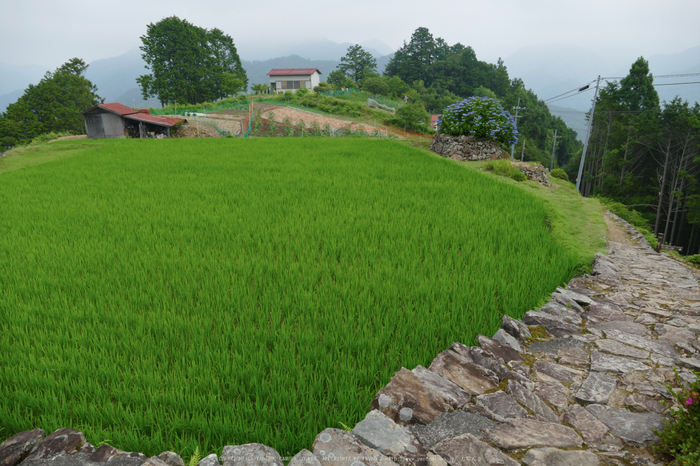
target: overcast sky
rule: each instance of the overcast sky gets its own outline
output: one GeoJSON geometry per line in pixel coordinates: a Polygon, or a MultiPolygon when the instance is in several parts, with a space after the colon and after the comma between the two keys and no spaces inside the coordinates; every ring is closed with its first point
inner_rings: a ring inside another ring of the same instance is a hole
{"type": "Polygon", "coordinates": [[[700,0],[591,0],[586,2],[566,0],[374,0],[326,1],[310,0],[297,2],[274,0],[259,1],[223,0],[147,0],[136,2],[105,0],[0,0],[0,62],[19,65],[36,64],[52,70],[74,56],[89,62],[122,54],[141,45],[139,37],[146,33],[146,25],[175,14],[202,28],[218,28],[233,37],[242,59],[271,58],[251,56],[254,45],[323,38],[342,43],[357,43],[377,39],[396,50],[419,27],[427,27],[434,36],[444,38],[450,45],[459,42],[473,47],[480,59],[494,63],[498,57],[507,57],[525,46],[552,42],[577,45],[610,58],[629,61],[639,56],[681,52],[700,44],[700,0]]]}

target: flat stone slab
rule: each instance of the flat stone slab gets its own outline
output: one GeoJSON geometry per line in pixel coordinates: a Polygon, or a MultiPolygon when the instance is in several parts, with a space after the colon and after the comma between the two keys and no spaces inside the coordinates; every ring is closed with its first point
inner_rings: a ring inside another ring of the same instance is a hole
{"type": "Polygon", "coordinates": [[[476,397],[476,403],[484,408],[493,415],[494,419],[501,421],[517,418],[521,418],[527,416],[527,412],[517,401],[507,394],[502,391],[498,391],[493,393],[481,395],[476,397]]]}
{"type": "Polygon", "coordinates": [[[554,363],[546,361],[539,360],[534,363],[533,367],[540,381],[547,382],[555,381],[569,383],[580,379],[584,376],[583,372],[554,363]]]}
{"type": "Polygon", "coordinates": [[[322,466],[360,466],[358,462],[362,463],[366,466],[397,466],[392,460],[373,449],[365,445],[349,432],[338,429],[328,428],[317,435],[313,445],[313,450],[314,456],[318,459],[322,466]]]}
{"type": "Polygon", "coordinates": [[[579,325],[583,323],[582,319],[577,312],[564,305],[561,304],[555,301],[550,301],[539,309],[539,312],[544,312],[549,314],[560,319],[561,321],[576,325],[579,325]]]}
{"type": "Polygon", "coordinates": [[[290,461],[287,466],[321,466],[320,462],[309,450],[303,449],[293,457],[290,461]]]}
{"type": "Polygon", "coordinates": [[[563,416],[563,421],[574,427],[588,444],[601,442],[605,435],[609,431],[608,427],[598,420],[582,406],[575,404],[570,406],[567,412],[563,416]]]}
{"type": "Polygon", "coordinates": [[[395,422],[411,424],[415,423],[428,424],[441,413],[461,408],[471,399],[470,393],[448,380],[418,365],[412,372],[404,368],[397,372],[388,384],[380,390],[370,408],[380,410],[395,422]]]}
{"type": "Polygon", "coordinates": [[[488,354],[504,363],[507,363],[511,361],[523,361],[524,359],[520,353],[511,347],[505,344],[491,338],[478,334],[477,341],[480,347],[488,354]]]}
{"type": "Polygon", "coordinates": [[[551,422],[560,422],[559,418],[553,410],[542,401],[539,397],[528,390],[521,384],[510,379],[506,388],[506,393],[519,403],[535,413],[540,415],[551,422]]]}
{"type": "Polygon", "coordinates": [[[609,354],[595,351],[591,353],[591,371],[604,372],[621,375],[635,371],[647,371],[652,370],[650,366],[638,360],[616,356],[609,354]]]}
{"type": "Polygon", "coordinates": [[[502,328],[494,334],[493,339],[509,346],[515,350],[519,353],[522,353],[524,350],[522,346],[518,340],[507,332],[502,328]]]}
{"type": "Polygon", "coordinates": [[[51,458],[61,453],[69,454],[78,451],[82,446],[86,444],[86,440],[82,432],[72,429],[63,428],[55,431],[39,443],[38,447],[26,457],[24,461],[30,461],[51,458]]]}
{"type": "Polygon", "coordinates": [[[692,358],[676,358],[676,363],[681,367],[700,372],[700,359],[692,358]]]}
{"type": "Polygon", "coordinates": [[[169,466],[185,466],[183,459],[176,453],[171,451],[165,451],[158,455],[157,454],[157,458],[161,460],[169,466]]]}
{"type": "Polygon", "coordinates": [[[643,336],[652,333],[645,326],[634,322],[628,321],[611,321],[598,324],[591,326],[592,328],[607,332],[611,330],[615,330],[621,332],[643,336]]]}
{"type": "Polygon", "coordinates": [[[606,353],[629,358],[640,359],[648,359],[651,353],[648,351],[633,347],[612,339],[600,339],[595,342],[595,344],[598,350],[606,353]]]}
{"type": "Polygon", "coordinates": [[[531,333],[527,325],[519,320],[514,319],[507,315],[503,315],[502,319],[501,328],[509,334],[521,342],[528,342],[531,337],[531,333]]]}
{"type": "Polygon", "coordinates": [[[678,351],[671,346],[668,342],[650,339],[637,335],[615,330],[611,330],[606,332],[607,337],[623,343],[653,352],[667,357],[674,358],[679,357],[678,351]]]}
{"type": "Polygon", "coordinates": [[[284,466],[284,465],[278,452],[272,448],[258,443],[251,443],[242,445],[224,446],[221,457],[222,466],[267,466],[271,465],[278,466],[284,466]]]}
{"type": "Polygon", "coordinates": [[[617,385],[617,381],[614,377],[596,372],[590,372],[586,379],[574,396],[577,401],[585,403],[591,403],[606,404],[614,392],[617,385]]]}
{"type": "Polygon", "coordinates": [[[578,466],[597,466],[601,463],[599,458],[595,453],[580,450],[576,451],[555,449],[557,448],[546,447],[544,448],[530,449],[522,459],[522,463],[527,466],[561,466],[565,465],[578,466]]]}
{"type": "Polygon", "coordinates": [[[444,440],[433,446],[432,451],[446,460],[449,465],[454,466],[489,466],[493,465],[518,466],[518,462],[496,449],[481,441],[472,435],[468,433],[458,437],[444,440]]]}
{"type": "Polygon", "coordinates": [[[669,325],[657,324],[654,329],[659,336],[659,340],[666,341],[673,345],[677,342],[681,342],[686,344],[690,344],[697,339],[694,333],[686,329],[675,326],[669,325]]]}
{"type": "MultiPolygon", "coordinates": [[[[200,460],[200,461],[197,466],[220,466],[220,465],[217,454],[213,453],[204,458],[200,460]]],[[[310,464],[310,466],[319,466],[321,465],[310,464]]],[[[308,450],[302,450],[302,452],[307,451],[308,453],[308,450]]]]}
{"type": "Polygon", "coordinates": [[[556,338],[550,341],[535,341],[531,343],[528,349],[530,353],[540,353],[557,354],[562,348],[569,347],[576,347],[580,348],[585,345],[581,342],[572,338],[556,338]]]}
{"type": "Polygon", "coordinates": [[[586,407],[586,410],[609,428],[611,433],[626,442],[641,445],[646,445],[659,439],[653,432],[653,430],[660,430],[664,428],[663,416],[655,413],[633,413],[624,409],[614,409],[598,404],[593,404],[586,407]]]}
{"type": "Polygon", "coordinates": [[[0,446],[0,466],[15,466],[25,458],[43,439],[45,435],[45,431],[41,429],[21,432],[7,438],[0,446]]]}
{"type": "Polygon", "coordinates": [[[464,411],[455,411],[439,415],[428,426],[420,425],[416,425],[410,426],[411,431],[415,434],[424,447],[429,449],[435,444],[443,440],[460,436],[467,433],[479,438],[483,437],[483,431],[496,425],[493,421],[481,415],[464,411]]]}
{"type": "Polygon", "coordinates": [[[429,368],[430,371],[434,372],[438,375],[449,380],[468,392],[474,395],[479,395],[499,385],[499,377],[492,371],[472,362],[471,360],[460,354],[450,350],[442,352],[434,359],[429,368]]]}
{"type": "Polygon", "coordinates": [[[560,409],[564,409],[569,405],[568,398],[570,393],[569,389],[559,382],[553,381],[551,382],[540,382],[536,384],[535,392],[542,400],[555,406],[560,409]]]}
{"type": "Polygon", "coordinates": [[[453,343],[449,350],[462,355],[471,360],[472,362],[492,371],[499,379],[507,378],[516,380],[529,388],[534,386],[531,380],[517,372],[510,369],[491,356],[487,354],[479,347],[468,347],[460,343],[453,343]]]}
{"type": "Polygon", "coordinates": [[[412,432],[399,425],[379,411],[373,410],[366,415],[365,419],[359,422],[352,431],[353,435],[366,445],[393,459],[401,465],[425,465],[427,453],[412,432]]]}
{"type": "Polygon", "coordinates": [[[527,419],[516,419],[484,431],[485,438],[500,448],[507,450],[536,447],[550,447],[569,448],[573,447],[582,448],[582,439],[573,429],[556,423],[527,419]]]}
{"type": "Polygon", "coordinates": [[[565,289],[561,287],[557,287],[558,288],[554,291],[561,294],[567,298],[577,303],[582,306],[588,306],[593,304],[597,302],[587,296],[577,292],[573,290],[565,289]]]}
{"type": "Polygon", "coordinates": [[[628,406],[636,410],[651,412],[659,414],[665,412],[667,408],[660,402],[648,396],[641,394],[634,394],[624,398],[623,403],[628,406]]]}

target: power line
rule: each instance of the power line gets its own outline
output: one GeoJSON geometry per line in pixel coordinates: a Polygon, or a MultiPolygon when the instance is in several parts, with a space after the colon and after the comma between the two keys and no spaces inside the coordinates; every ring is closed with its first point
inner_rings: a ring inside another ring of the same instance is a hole
{"type": "Polygon", "coordinates": [[[550,101],[558,98],[567,94],[574,92],[581,92],[589,89],[591,89],[587,87],[590,86],[596,80],[594,80],[590,82],[566,92],[545,100],[544,102],[546,103],[550,101]]]}
{"type": "Polygon", "coordinates": [[[589,92],[594,89],[592,88],[588,88],[575,94],[573,94],[565,96],[558,98],[553,98],[543,102],[546,104],[548,104],[560,101],[572,97],[584,94],[585,93],[589,92]]]}
{"type": "Polygon", "coordinates": [[[664,86],[679,85],[696,84],[700,84],[700,81],[695,81],[697,82],[689,82],[673,83],[669,83],[653,84],[654,87],[659,86],[664,86]]]}
{"type": "MultiPolygon", "coordinates": [[[[653,79],[663,79],[675,77],[681,77],[700,76],[700,73],[688,73],[684,74],[676,74],[662,75],[656,76],[652,74],[653,79]]],[[[626,78],[626,76],[622,76],[624,77],[603,77],[600,79],[607,80],[617,80],[626,78]]]]}

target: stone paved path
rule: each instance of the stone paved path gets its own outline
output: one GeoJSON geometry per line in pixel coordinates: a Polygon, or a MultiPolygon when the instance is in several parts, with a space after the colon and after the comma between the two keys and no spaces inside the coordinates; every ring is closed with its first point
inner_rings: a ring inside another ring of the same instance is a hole
{"type": "MultiPolygon", "coordinates": [[[[631,234],[630,244],[610,243],[608,256],[596,255],[592,275],[574,279],[566,289],[558,289],[549,303],[518,321],[504,316],[502,326],[493,339],[481,335],[475,348],[456,343],[436,357],[429,368],[401,369],[377,395],[368,414],[352,431],[327,429],[317,435],[312,452],[304,449],[291,460],[290,465],[339,466],[400,466],[563,465],[662,465],[663,459],[655,458],[648,446],[658,439],[653,430],[664,428],[663,420],[674,402],[665,385],[682,386],[697,380],[692,371],[700,371],[700,289],[693,270],[664,255],[653,252],[644,238],[623,221],[616,219],[631,234]],[[675,379],[674,368],[678,370],[680,380],[675,379]]],[[[88,466],[109,461],[114,466],[185,466],[180,457],[170,451],[149,459],[138,453],[125,453],[104,444],[97,450],[78,431],[62,428],[45,438],[43,430],[19,433],[0,445],[0,466],[88,466]]],[[[198,466],[283,465],[278,452],[259,443],[224,447],[220,459],[215,453],[203,459],[198,466]]]]}

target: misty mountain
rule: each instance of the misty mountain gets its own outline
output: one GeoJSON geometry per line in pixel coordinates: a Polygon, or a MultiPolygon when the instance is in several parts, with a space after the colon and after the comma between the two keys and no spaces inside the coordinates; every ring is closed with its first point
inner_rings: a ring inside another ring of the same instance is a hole
{"type": "Polygon", "coordinates": [[[29,83],[38,83],[47,71],[54,71],[37,65],[13,65],[0,62],[0,95],[7,94],[19,90],[23,90],[27,87],[29,83]]]}
{"type": "Polygon", "coordinates": [[[571,108],[554,105],[549,105],[548,107],[552,115],[558,116],[564,121],[566,125],[577,133],[577,139],[583,142],[587,131],[587,126],[586,113],[588,112],[581,111],[571,108]]]}
{"type": "MultiPolygon", "coordinates": [[[[119,56],[96,60],[90,63],[85,77],[97,86],[99,95],[107,102],[118,102],[128,106],[147,107],[159,107],[161,102],[154,98],[144,100],[136,80],[137,77],[148,72],[139,49],[135,48],[119,56]]],[[[276,46],[274,50],[279,53],[278,57],[264,60],[242,60],[242,64],[248,76],[249,86],[260,83],[269,83],[268,72],[275,68],[317,68],[322,72],[322,81],[335,69],[351,44],[340,44],[326,40],[311,42],[288,44],[283,47],[276,46]],[[290,51],[294,53],[283,53],[290,51]]],[[[4,111],[8,105],[17,101],[29,84],[37,84],[48,70],[40,66],[17,66],[0,63],[0,74],[3,78],[0,82],[0,112],[4,111]]],[[[387,51],[391,54],[391,49],[381,41],[367,41],[363,47],[376,57],[378,65],[378,70],[381,74],[392,56],[381,53],[387,51]]]]}
{"type": "MultiPolygon", "coordinates": [[[[310,60],[318,61],[333,60],[339,61],[341,57],[345,55],[349,47],[356,44],[346,43],[337,43],[327,39],[319,39],[300,42],[289,41],[269,43],[259,39],[249,43],[245,41],[237,45],[241,59],[248,61],[267,61],[275,58],[295,55],[304,57],[310,60]]],[[[394,50],[382,41],[376,39],[360,43],[364,50],[377,57],[393,54],[394,50]]]]}
{"type": "MultiPolygon", "coordinates": [[[[602,54],[591,52],[581,47],[559,44],[548,44],[524,47],[514,54],[504,59],[510,77],[520,77],[524,82],[526,87],[533,90],[539,97],[545,100],[594,82],[597,76],[621,78],[627,75],[635,58],[627,63],[621,61],[604,58],[602,54]]],[[[649,62],[652,74],[656,76],[700,72],[700,45],[677,54],[656,55],[645,57],[649,62]]],[[[691,102],[700,101],[700,85],[678,85],[676,86],[658,86],[657,91],[662,101],[669,101],[677,95],[691,102]]],[[[581,111],[590,111],[594,91],[589,91],[553,103],[581,111]]],[[[698,81],[698,77],[655,79],[655,84],[698,81]]]]}

